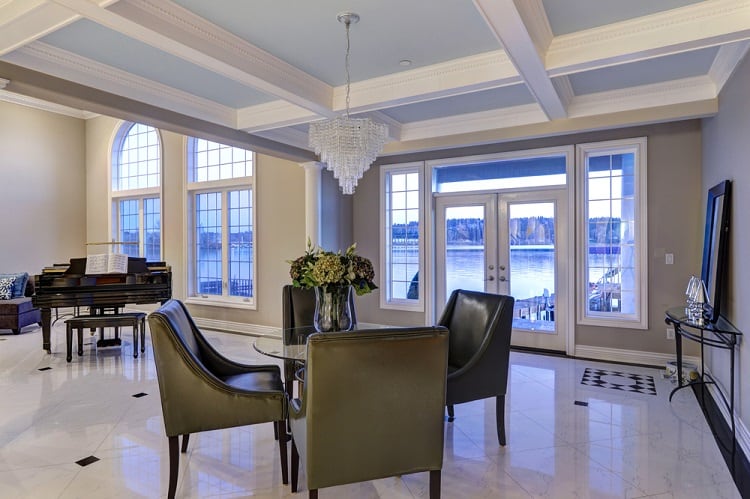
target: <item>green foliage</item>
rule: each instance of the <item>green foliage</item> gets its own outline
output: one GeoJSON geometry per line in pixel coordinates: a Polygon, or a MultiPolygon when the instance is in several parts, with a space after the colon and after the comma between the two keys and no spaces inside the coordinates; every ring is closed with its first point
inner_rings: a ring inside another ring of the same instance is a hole
{"type": "Polygon", "coordinates": [[[317,247],[313,247],[308,237],[306,252],[295,260],[290,261],[290,276],[295,287],[308,288],[321,287],[325,288],[352,285],[357,295],[363,295],[371,292],[378,287],[373,283],[374,276],[374,270],[370,260],[355,254],[356,243],[350,246],[345,253],[327,251],[317,247]]]}

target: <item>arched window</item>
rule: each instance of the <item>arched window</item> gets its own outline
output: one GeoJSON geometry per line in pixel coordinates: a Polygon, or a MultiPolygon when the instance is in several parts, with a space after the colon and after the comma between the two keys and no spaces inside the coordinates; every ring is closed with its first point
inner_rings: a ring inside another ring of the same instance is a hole
{"type": "Polygon", "coordinates": [[[254,177],[253,172],[254,152],[198,138],[189,138],[187,145],[189,236],[189,295],[191,299],[205,303],[217,302],[225,305],[233,302],[242,306],[254,306],[255,256],[254,177]]]}
{"type": "Polygon", "coordinates": [[[111,188],[112,206],[112,238],[123,243],[120,251],[131,256],[143,256],[149,261],[161,261],[161,201],[160,197],[161,163],[161,147],[158,132],[154,127],[125,121],[118,131],[113,144],[112,157],[112,184],[111,188]]]}

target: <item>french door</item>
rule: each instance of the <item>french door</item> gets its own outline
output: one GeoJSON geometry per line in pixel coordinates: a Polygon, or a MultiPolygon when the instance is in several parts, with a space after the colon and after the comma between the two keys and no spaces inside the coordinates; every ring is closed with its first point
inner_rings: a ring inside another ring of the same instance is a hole
{"type": "Polygon", "coordinates": [[[568,312],[569,308],[568,279],[572,272],[568,256],[569,226],[567,218],[567,192],[562,189],[495,193],[441,195],[436,197],[435,230],[436,300],[438,315],[453,289],[465,289],[510,295],[515,298],[512,345],[566,352],[568,312]]]}

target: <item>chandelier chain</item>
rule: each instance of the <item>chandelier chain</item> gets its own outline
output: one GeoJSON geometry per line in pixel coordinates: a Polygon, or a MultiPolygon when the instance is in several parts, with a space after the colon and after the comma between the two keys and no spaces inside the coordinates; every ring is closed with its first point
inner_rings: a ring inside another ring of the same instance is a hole
{"type": "Polygon", "coordinates": [[[351,21],[347,20],[345,23],[346,39],[345,69],[346,71],[346,113],[347,119],[350,115],[350,51],[350,27],[351,21]]]}

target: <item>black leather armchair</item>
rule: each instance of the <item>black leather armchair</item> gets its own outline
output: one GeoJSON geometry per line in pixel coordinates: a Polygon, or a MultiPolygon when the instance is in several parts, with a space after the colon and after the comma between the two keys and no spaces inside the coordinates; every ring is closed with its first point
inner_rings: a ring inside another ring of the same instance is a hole
{"type": "Polygon", "coordinates": [[[179,461],[178,436],[182,435],[182,453],[186,452],[190,433],[268,422],[273,422],[279,437],[279,448],[283,484],[288,483],[287,445],[285,426],[287,407],[279,367],[275,365],[244,365],[226,358],[214,349],[198,329],[183,303],[177,300],[170,300],[148,317],[152,340],[166,434],[169,440],[170,472],[168,497],[173,498],[176,491],[179,461]]]}
{"type": "Polygon", "coordinates": [[[505,398],[508,378],[510,345],[514,303],[514,297],[487,293],[462,290],[453,290],[438,325],[447,327],[450,331],[449,364],[448,368],[446,400],[450,422],[454,420],[454,405],[470,401],[496,396],[496,421],[498,440],[501,446],[506,444],[504,417],[505,398]]]}
{"type": "Polygon", "coordinates": [[[354,332],[313,334],[308,338],[305,381],[300,399],[290,401],[290,421],[292,432],[292,492],[297,491],[299,461],[304,463],[309,498],[316,498],[320,488],[424,471],[430,471],[430,499],[437,499],[440,494],[440,478],[443,458],[445,389],[447,366],[448,330],[440,327],[429,327],[362,330],[354,332]]]}

